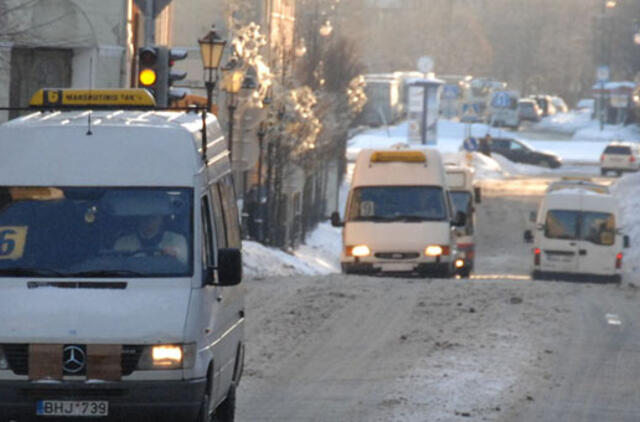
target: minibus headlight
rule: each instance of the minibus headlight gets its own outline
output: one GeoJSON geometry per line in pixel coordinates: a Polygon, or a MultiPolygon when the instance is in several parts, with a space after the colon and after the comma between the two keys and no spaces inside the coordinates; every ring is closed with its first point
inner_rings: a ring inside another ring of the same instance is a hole
{"type": "Polygon", "coordinates": [[[138,370],[162,370],[183,369],[192,368],[195,362],[196,348],[196,344],[189,344],[187,345],[157,345],[145,347],[138,363],[138,370]]]}
{"type": "Polygon", "coordinates": [[[369,247],[365,245],[358,245],[351,247],[347,247],[347,256],[360,257],[366,257],[371,255],[371,251],[369,247]]]}
{"type": "Polygon", "coordinates": [[[435,245],[431,245],[426,248],[424,252],[425,256],[432,257],[437,257],[445,255],[449,255],[450,251],[449,247],[445,246],[435,245]]]}
{"type": "Polygon", "coordinates": [[[3,350],[2,346],[0,346],[0,370],[5,370],[9,369],[9,365],[3,350]]]}
{"type": "Polygon", "coordinates": [[[457,259],[455,262],[455,267],[458,269],[460,269],[464,267],[465,263],[463,259],[457,259]]]}

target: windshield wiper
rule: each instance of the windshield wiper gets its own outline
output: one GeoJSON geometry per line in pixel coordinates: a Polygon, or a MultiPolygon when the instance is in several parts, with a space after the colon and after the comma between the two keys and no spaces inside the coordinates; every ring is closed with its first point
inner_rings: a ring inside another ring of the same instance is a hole
{"type": "Polygon", "coordinates": [[[40,277],[38,276],[46,277],[51,276],[60,277],[64,277],[65,274],[55,270],[49,269],[35,268],[11,267],[6,268],[0,268],[0,276],[25,276],[40,277]]]}
{"type": "Polygon", "coordinates": [[[148,276],[148,275],[136,271],[130,270],[94,270],[90,271],[84,271],[65,274],[70,277],[102,277],[125,276],[148,276]]]}

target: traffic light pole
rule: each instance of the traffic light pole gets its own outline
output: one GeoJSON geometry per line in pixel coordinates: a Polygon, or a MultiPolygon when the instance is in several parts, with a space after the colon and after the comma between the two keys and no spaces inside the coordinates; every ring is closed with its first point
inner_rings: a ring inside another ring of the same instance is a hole
{"type": "Polygon", "coordinates": [[[145,0],[145,46],[151,46],[155,44],[155,22],[154,18],[155,10],[155,0],[145,0]]]}

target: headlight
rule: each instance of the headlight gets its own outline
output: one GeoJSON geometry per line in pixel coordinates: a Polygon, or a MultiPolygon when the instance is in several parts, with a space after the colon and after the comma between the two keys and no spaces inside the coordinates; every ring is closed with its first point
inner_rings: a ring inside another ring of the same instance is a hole
{"type": "Polygon", "coordinates": [[[145,347],[138,363],[138,370],[167,370],[192,368],[195,362],[196,348],[195,344],[187,345],[158,345],[145,347]]]}
{"type": "Polygon", "coordinates": [[[425,250],[425,255],[427,256],[434,257],[443,255],[444,250],[441,246],[435,245],[431,245],[433,246],[428,246],[425,250]]]}
{"type": "Polygon", "coordinates": [[[2,347],[0,345],[0,370],[5,370],[9,369],[9,367],[8,360],[7,360],[2,347]]]}
{"type": "Polygon", "coordinates": [[[371,251],[369,247],[365,245],[358,245],[351,247],[347,247],[347,256],[360,257],[366,257],[371,255],[371,251]]]}

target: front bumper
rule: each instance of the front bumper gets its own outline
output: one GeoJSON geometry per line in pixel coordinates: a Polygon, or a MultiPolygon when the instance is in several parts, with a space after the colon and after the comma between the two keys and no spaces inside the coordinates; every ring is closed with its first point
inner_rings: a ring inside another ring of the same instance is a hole
{"type": "Polygon", "coordinates": [[[451,272],[451,264],[448,262],[422,263],[401,263],[400,269],[394,269],[394,267],[386,266],[384,264],[369,262],[342,262],[342,269],[345,274],[360,274],[364,275],[381,274],[412,274],[416,273],[420,275],[429,276],[436,276],[449,277],[451,272]]]}
{"type": "Polygon", "coordinates": [[[180,421],[196,420],[200,409],[206,388],[206,378],[186,381],[104,382],[99,383],[73,382],[46,383],[23,381],[0,381],[0,421],[14,421],[18,422],[33,421],[67,421],[87,418],[36,417],[36,405],[39,400],[91,400],[109,401],[109,416],[89,419],[104,421],[180,421]]]}

